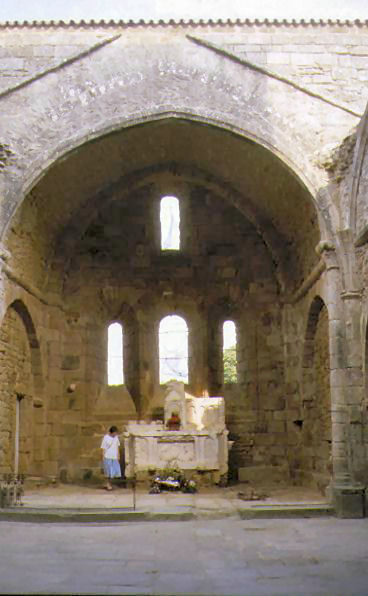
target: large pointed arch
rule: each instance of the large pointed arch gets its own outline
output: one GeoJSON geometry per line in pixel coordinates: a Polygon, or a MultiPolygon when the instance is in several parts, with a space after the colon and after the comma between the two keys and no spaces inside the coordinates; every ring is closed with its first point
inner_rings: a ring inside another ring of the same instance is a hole
{"type": "Polygon", "coordinates": [[[13,92],[1,98],[2,128],[2,143],[8,146],[13,157],[5,169],[5,199],[2,209],[3,232],[20,202],[53,163],[85,143],[125,127],[169,117],[186,118],[220,127],[254,141],[277,155],[300,179],[314,197],[324,178],[315,160],[315,154],[322,144],[337,144],[358,120],[337,107],[325,103],[277,80],[271,80],[264,73],[249,69],[220,55],[209,55],[206,48],[199,48],[184,38],[178,37],[167,57],[163,57],[161,44],[150,44],[149,53],[145,46],[134,44],[127,47],[124,41],[118,39],[89,58],[88,62],[82,57],[48,75],[37,79],[14,92],[24,100],[19,102],[22,112],[15,138],[12,130],[15,106],[13,92]],[[42,101],[44,97],[48,97],[47,110],[42,101]],[[305,126],[305,112],[308,112],[308,126],[305,126]]]}

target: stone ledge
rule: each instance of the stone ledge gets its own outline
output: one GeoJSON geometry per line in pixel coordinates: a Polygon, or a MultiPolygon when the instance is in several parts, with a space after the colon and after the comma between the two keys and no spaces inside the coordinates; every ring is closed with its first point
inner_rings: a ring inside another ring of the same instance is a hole
{"type": "Polygon", "coordinates": [[[246,508],[239,509],[238,512],[241,519],[251,519],[276,518],[280,519],[289,518],[310,518],[328,516],[334,516],[334,510],[332,506],[324,504],[318,505],[314,505],[310,504],[306,505],[274,505],[256,505],[246,508]]]}
{"type": "Polygon", "coordinates": [[[153,512],[134,510],[134,508],[93,510],[69,509],[9,508],[0,510],[0,521],[12,521],[38,523],[102,523],[128,521],[176,521],[213,520],[231,517],[237,517],[241,519],[286,518],[309,518],[325,516],[330,516],[334,514],[333,508],[327,505],[285,506],[280,505],[258,506],[253,505],[233,511],[229,510],[200,510],[174,511],[166,510],[153,512]]]}

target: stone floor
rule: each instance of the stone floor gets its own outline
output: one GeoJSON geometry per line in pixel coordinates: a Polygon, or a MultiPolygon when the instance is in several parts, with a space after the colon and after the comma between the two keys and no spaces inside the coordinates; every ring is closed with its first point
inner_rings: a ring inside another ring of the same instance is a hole
{"type": "MultiPolygon", "coordinates": [[[[141,511],[173,511],[193,509],[212,512],[221,511],[235,514],[238,509],[246,504],[250,506],[258,506],[264,504],[318,504],[327,502],[320,493],[312,489],[299,487],[280,487],[262,488],[255,490],[256,495],[267,494],[265,498],[254,500],[244,500],[238,498],[238,493],[249,493],[249,484],[238,484],[232,487],[220,488],[216,487],[202,488],[195,494],[184,494],[180,492],[164,492],[158,495],[150,495],[147,488],[138,488],[136,492],[136,510],[141,511]]],[[[116,485],[110,493],[100,486],[59,485],[27,488],[22,502],[25,507],[40,508],[83,508],[88,509],[111,508],[132,508],[134,504],[133,492],[131,488],[121,488],[116,485]]]]}
{"type": "Polygon", "coordinates": [[[292,596],[366,596],[368,592],[368,520],[344,520],[327,517],[319,519],[303,519],[241,520],[233,518],[207,521],[169,522],[138,522],[103,524],[64,524],[0,522],[0,594],[138,594],[155,595],[292,596]]]}

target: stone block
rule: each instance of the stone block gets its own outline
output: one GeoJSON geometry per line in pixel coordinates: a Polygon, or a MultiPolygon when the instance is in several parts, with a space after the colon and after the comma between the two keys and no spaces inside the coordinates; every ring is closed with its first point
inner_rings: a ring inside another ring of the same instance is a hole
{"type": "Polygon", "coordinates": [[[286,481],[289,477],[288,469],[286,465],[274,466],[264,466],[260,465],[258,466],[254,466],[240,467],[238,470],[238,478],[239,482],[245,482],[256,485],[271,485],[286,481]]]}
{"type": "Polygon", "coordinates": [[[42,450],[44,447],[45,441],[45,437],[43,436],[38,436],[33,438],[33,446],[34,450],[42,450]]]}
{"type": "Polygon", "coordinates": [[[268,424],[269,432],[274,433],[284,433],[285,431],[285,422],[281,421],[273,421],[268,424]]]}
{"type": "Polygon", "coordinates": [[[290,64],[291,58],[290,60],[290,55],[286,52],[268,52],[267,55],[267,64],[273,65],[274,64],[290,64]]]}
{"type": "Polygon", "coordinates": [[[344,518],[361,518],[365,516],[365,489],[361,486],[335,486],[332,487],[332,503],[337,517],[344,518]]]}
{"type": "Polygon", "coordinates": [[[286,410],[282,411],[274,411],[272,415],[274,420],[277,421],[282,421],[287,419],[287,414],[286,410]]]}
{"type": "Polygon", "coordinates": [[[61,368],[64,370],[76,370],[80,368],[80,357],[76,355],[67,355],[63,357],[61,368]]]}
{"type": "Polygon", "coordinates": [[[56,450],[60,447],[60,437],[56,436],[48,436],[46,440],[47,442],[47,447],[51,449],[56,450]]]}
{"type": "Polygon", "coordinates": [[[103,433],[103,427],[99,424],[92,424],[94,423],[87,425],[81,427],[81,431],[83,436],[93,436],[97,434],[101,434],[102,431],[103,433]]]}
{"type": "Polygon", "coordinates": [[[36,437],[44,437],[45,435],[45,425],[43,424],[36,424],[34,425],[33,436],[36,437]]]}
{"type": "Polygon", "coordinates": [[[255,444],[258,445],[267,445],[265,446],[271,445],[275,443],[275,438],[271,433],[267,432],[259,432],[255,434],[255,444]]]}
{"type": "Polygon", "coordinates": [[[24,65],[24,59],[19,57],[8,57],[0,59],[0,71],[4,70],[8,72],[14,70],[23,69],[24,65]]]}
{"type": "Polygon", "coordinates": [[[66,437],[75,437],[80,434],[79,433],[80,429],[79,425],[73,424],[65,424],[63,425],[64,435],[66,437]]]}
{"type": "Polygon", "coordinates": [[[53,478],[58,476],[58,465],[57,461],[50,461],[50,460],[44,462],[44,468],[43,468],[45,477],[46,476],[48,476],[53,478]]]}

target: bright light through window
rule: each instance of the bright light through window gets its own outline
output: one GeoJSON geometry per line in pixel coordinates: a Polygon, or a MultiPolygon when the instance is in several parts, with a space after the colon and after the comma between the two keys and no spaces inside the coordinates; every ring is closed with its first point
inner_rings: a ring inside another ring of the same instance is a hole
{"type": "Polygon", "coordinates": [[[108,385],[120,385],[124,383],[123,366],[123,332],[121,324],[117,323],[111,323],[108,328],[108,385]]]}
{"type": "Polygon", "coordinates": [[[180,247],[180,214],[179,201],[176,197],[170,196],[166,196],[161,199],[160,208],[161,236],[161,249],[166,250],[178,250],[180,247]]]}
{"type": "Polygon", "coordinates": [[[170,315],[161,320],[159,331],[159,348],[160,370],[160,383],[164,383],[170,380],[177,380],[188,384],[188,330],[187,325],[184,319],[176,315],[170,315]]]}
{"type": "Polygon", "coordinates": [[[223,361],[224,379],[224,383],[237,383],[237,352],[236,345],[237,347],[236,327],[233,321],[228,320],[224,322],[223,327],[223,361]]]}

